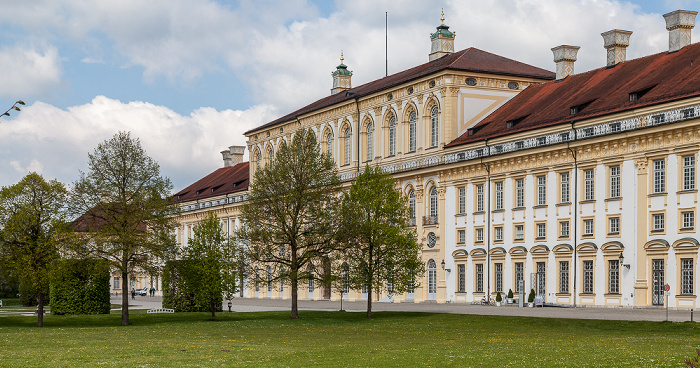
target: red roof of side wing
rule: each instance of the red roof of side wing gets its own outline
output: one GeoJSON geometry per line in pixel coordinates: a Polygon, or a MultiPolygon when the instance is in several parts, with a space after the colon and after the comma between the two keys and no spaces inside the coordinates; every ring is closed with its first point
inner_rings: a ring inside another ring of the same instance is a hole
{"type": "Polygon", "coordinates": [[[196,200],[243,191],[248,189],[249,183],[249,162],[243,162],[230,167],[219,168],[213,172],[177,193],[173,197],[174,200],[181,202],[196,200]]]}

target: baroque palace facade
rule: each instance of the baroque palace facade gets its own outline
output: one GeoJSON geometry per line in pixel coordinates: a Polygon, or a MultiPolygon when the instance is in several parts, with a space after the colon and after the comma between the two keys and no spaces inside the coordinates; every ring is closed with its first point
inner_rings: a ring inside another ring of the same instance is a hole
{"type": "MultiPolygon", "coordinates": [[[[573,67],[579,47],[565,45],[553,48],[556,73],[473,48],[454,52],[454,34],[442,23],[432,35],[429,62],[357,87],[351,85],[352,73],[342,61],[333,73],[332,94],[276,120],[246,132],[250,163],[242,162],[245,146],[233,146],[222,153],[226,165],[175,195],[182,205],[177,240],[185,247],[195,225],[206,211],[216,212],[227,233],[237,227],[252,173],[270,160],[281,141],[289,141],[297,128],[309,128],[316,133],[322,150],[334,156],[342,180],[349,185],[367,163],[391,173],[408,199],[427,272],[414,292],[389,296],[392,301],[474,302],[512,290],[518,299],[532,289],[548,304],[586,306],[664,306],[664,286],[670,286],[669,305],[673,308],[695,308],[698,291],[697,163],[700,140],[700,44],[691,44],[690,36],[697,12],[677,11],[664,15],[669,33],[669,51],[626,61],[626,51],[632,31],[613,30],[602,34],[608,65],[576,75],[573,67]]],[[[264,281],[242,285],[241,297],[289,298],[289,289],[264,281]]],[[[300,287],[301,299],[340,298],[340,293],[310,284],[300,287]]],[[[345,297],[356,301],[367,297],[361,291],[351,291],[345,297]]]]}

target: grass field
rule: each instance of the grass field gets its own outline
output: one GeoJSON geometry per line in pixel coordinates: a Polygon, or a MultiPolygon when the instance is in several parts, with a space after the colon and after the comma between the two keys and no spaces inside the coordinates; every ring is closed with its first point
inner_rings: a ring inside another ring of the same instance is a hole
{"type": "Polygon", "coordinates": [[[686,367],[683,361],[692,356],[700,345],[700,324],[692,323],[600,321],[441,314],[379,312],[369,321],[361,313],[301,311],[302,320],[289,320],[289,312],[219,313],[220,321],[207,321],[207,313],[185,313],[149,315],[142,311],[131,311],[131,326],[121,327],[119,313],[96,316],[46,316],[44,328],[36,327],[36,317],[0,316],[0,367],[96,367],[207,367],[252,366],[281,367],[404,367],[412,366],[447,367],[686,367]]]}

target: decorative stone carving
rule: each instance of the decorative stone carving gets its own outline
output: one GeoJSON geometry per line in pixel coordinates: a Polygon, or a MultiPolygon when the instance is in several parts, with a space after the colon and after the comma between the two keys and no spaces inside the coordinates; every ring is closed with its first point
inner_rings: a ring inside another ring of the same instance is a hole
{"type": "Polygon", "coordinates": [[[646,174],[647,174],[647,165],[648,163],[646,159],[637,159],[636,161],[635,159],[635,164],[637,167],[638,173],[639,175],[646,174]]]}

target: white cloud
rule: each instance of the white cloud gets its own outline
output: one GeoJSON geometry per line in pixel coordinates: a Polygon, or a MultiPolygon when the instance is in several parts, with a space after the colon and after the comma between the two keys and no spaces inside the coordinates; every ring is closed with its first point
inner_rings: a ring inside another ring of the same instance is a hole
{"type": "Polygon", "coordinates": [[[177,190],[223,165],[222,157],[219,152],[231,145],[246,145],[243,132],[273,119],[276,113],[272,107],[265,105],[257,105],[245,110],[230,110],[218,111],[212,108],[200,108],[187,115],[180,115],[165,107],[142,102],[125,103],[99,95],[89,103],[64,110],[39,102],[25,108],[12,120],[3,121],[3,133],[0,137],[0,145],[7,154],[0,155],[0,171],[5,173],[0,179],[0,185],[9,185],[16,182],[29,171],[37,171],[51,178],[56,178],[65,183],[73,182],[79,177],[79,170],[86,171],[87,156],[101,142],[112,137],[117,131],[130,131],[135,138],[139,138],[148,154],[160,163],[162,174],[172,179],[177,190]],[[21,156],[21,160],[9,160],[21,156]]]}
{"type": "Polygon", "coordinates": [[[38,49],[32,47],[14,46],[0,47],[0,70],[4,71],[0,85],[0,97],[14,98],[19,95],[32,95],[41,94],[58,86],[61,81],[62,67],[58,51],[54,46],[49,46],[38,49]]]}

